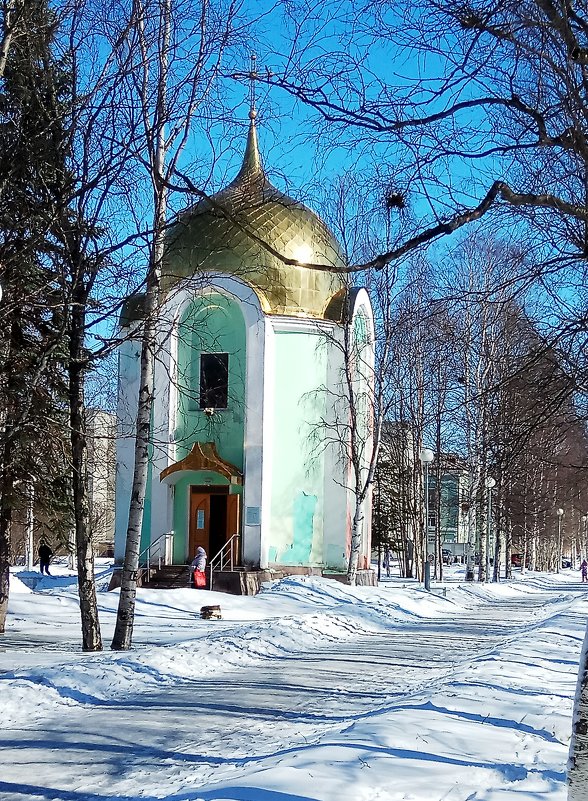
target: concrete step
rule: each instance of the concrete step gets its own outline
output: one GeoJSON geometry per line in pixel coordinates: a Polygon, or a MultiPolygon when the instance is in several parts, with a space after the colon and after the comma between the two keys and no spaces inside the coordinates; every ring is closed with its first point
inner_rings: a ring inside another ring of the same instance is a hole
{"type": "MultiPolygon", "coordinates": [[[[167,565],[157,569],[152,569],[150,577],[143,581],[143,586],[160,589],[169,589],[191,587],[191,567],[186,565],[167,565]]],[[[240,574],[243,568],[237,568],[233,571],[213,571],[213,590],[234,594],[242,594],[240,574]]],[[[210,570],[208,566],[206,570],[207,584],[206,588],[210,587],[210,570]]]]}
{"type": "MultiPolygon", "coordinates": [[[[145,587],[161,589],[183,588],[191,586],[190,565],[167,565],[160,568],[152,569],[149,578],[145,577],[142,583],[145,587]]],[[[247,587],[247,581],[243,578],[244,570],[240,567],[235,567],[234,571],[226,570],[213,572],[213,590],[233,594],[253,594],[247,587]]],[[[207,589],[210,585],[210,570],[208,566],[205,571],[207,578],[207,589]]]]}
{"type": "Polygon", "coordinates": [[[150,576],[145,578],[142,585],[151,588],[162,589],[183,588],[190,587],[190,567],[187,565],[167,565],[160,568],[151,570],[150,576]]]}

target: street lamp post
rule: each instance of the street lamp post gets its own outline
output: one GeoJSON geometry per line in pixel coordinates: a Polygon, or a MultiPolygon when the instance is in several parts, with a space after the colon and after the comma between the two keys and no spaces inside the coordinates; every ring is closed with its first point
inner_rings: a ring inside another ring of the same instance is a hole
{"type": "Polygon", "coordinates": [[[466,582],[474,582],[475,578],[475,553],[476,533],[472,518],[472,511],[470,503],[466,503],[464,506],[467,517],[467,540],[466,563],[466,569],[465,578],[466,582]]]}
{"type": "Polygon", "coordinates": [[[490,564],[491,540],[492,520],[491,522],[492,514],[492,490],[496,483],[495,479],[488,475],[485,480],[485,485],[487,489],[487,515],[486,538],[486,581],[488,581],[490,576],[490,564]]]}
{"type": "Polygon", "coordinates": [[[582,529],[582,536],[579,550],[581,551],[578,555],[580,559],[580,561],[584,558],[586,558],[586,555],[588,543],[587,531],[588,527],[588,514],[584,514],[581,519],[583,524],[582,529]]]}
{"type": "Polygon", "coordinates": [[[424,551],[423,574],[424,585],[426,590],[430,590],[430,567],[428,547],[429,513],[429,485],[428,474],[429,464],[434,460],[434,453],[430,448],[421,448],[419,456],[424,469],[424,498],[425,514],[424,537],[424,551]]]}
{"type": "Polygon", "coordinates": [[[562,519],[564,512],[564,508],[558,508],[556,511],[558,521],[557,544],[557,561],[556,572],[559,573],[560,572],[562,557],[562,550],[561,527],[562,519]]]}
{"type": "Polygon", "coordinates": [[[27,486],[27,510],[26,515],[27,551],[27,570],[32,572],[34,561],[34,513],[35,489],[33,480],[31,479],[27,486]]]}

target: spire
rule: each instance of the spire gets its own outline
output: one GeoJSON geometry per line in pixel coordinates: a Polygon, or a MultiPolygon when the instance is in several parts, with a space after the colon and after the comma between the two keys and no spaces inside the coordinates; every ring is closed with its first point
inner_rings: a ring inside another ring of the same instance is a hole
{"type": "Polygon", "coordinates": [[[241,168],[233,183],[240,183],[258,176],[265,177],[261,163],[258,146],[257,133],[255,120],[257,116],[256,103],[256,94],[255,83],[258,79],[258,75],[256,65],[256,56],[253,52],[250,57],[250,69],[246,76],[250,80],[249,95],[249,103],[250,107],[249,114],[250,124],[248,134],[247,143],[241,168]]]}

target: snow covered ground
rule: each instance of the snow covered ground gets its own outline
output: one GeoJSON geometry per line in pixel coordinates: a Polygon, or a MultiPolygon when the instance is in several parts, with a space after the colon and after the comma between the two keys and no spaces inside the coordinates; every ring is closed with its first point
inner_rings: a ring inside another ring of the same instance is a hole
{"type": "MultiPolygon", "coordinates": [[[[466,585],[458,567],[451,567],[446,584],[428,595],[415,583],[387,579],[377,588],[351,588],[330,580],[294,578],[269,585],[255,598],[191,590],[139,590],[133,652],[81,654],[75,577],[62,567],[52,579],[26,573],[13,574],[7,633],[0,638],[0,800],[5,801],[133,801],[137,799],[180,801],[533,801],[566,799],[565,772],[579,654],[588,612],[588,587],[579,583],[577,572],[565,571],[556,577],[535,573],[493,586],[466,585]],[[198,618],[201,605],[219,602],[224,619],[205,621],[198,618]]],[[[106,592],[109,570],[104,566],[98,570],[100,616],[106,648],[112,635],[119,594],[106,592]]]]}

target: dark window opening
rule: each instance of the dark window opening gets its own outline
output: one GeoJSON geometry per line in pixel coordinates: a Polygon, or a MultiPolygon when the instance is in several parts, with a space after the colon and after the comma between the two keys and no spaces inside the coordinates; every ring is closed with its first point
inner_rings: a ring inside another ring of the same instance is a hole
{"type": "Polygon", "coordinates": [[[228,353],[207,354],[203,352],[200,357],[200,388],[199,405],[200,409],[213,408],[227,408],[228,402],[228,353]]]}

